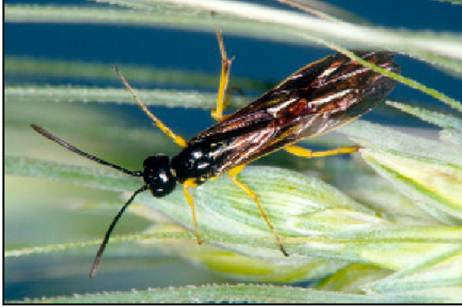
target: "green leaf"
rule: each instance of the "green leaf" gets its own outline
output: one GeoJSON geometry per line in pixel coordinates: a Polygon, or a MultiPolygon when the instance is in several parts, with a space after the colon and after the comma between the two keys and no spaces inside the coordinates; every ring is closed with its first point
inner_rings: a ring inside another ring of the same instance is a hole
{"type": "Polygon", "coordinates": [[[143,1],[107,0],[100,0],[96,2],[105,2],[134,8],[137,14],[135,19],[128,10],[128,16],[120,16],[124,10],[116,10],[90,9],[86,11],[82,8],[65,8],[67,12],[62,12],[63,7],[43,7],[38,8],[22,6],[6,6],[6,20],[26,22],[31,21],[54,22],[114,22],[123,23],[128,22],[143,23],[145,18],[157,25],[172,26],[183,29],[186,24],[188,30],[210,30],[210,26],[217,22],[214,14],[220,14],[219,27],[228,33],[227,25],[230,33],[249,34],[255,31],[257,37],[268,37],[269,27],[275,27],[271,34],[271,38],[278,38],[278,33],[286,39],[292,37],[322,44],[346,55],[356,61],[401,83],[405,84],[437,99],[457,110],[462,111],[462,105],[459,101],[423,84],[367,62],[342,46],[349,42],[364,47],[363,37],[368,37],[367,48],[386,49],[404,52],[441,65],[447,68],[456,68],[458,73],[462,72],[462,67],[456,61],[462,59],[461,45],[456,37],[441,41],[442,35],[436,35],[431,42],[426,42],[424,37],[429,34],[404,34],[397,31],[388,33],[383,30],[336,21],[321,20],[301,14],[258,5],[241,2],[215,0],[206,2],[177,0],[163,0],[155,3],[143,1]],[[206,19],[210,19],[208,24],[203,24],[206,19]],[[337,45],[336,41],[340,41],[343,45],[337,45]],[[435,60],[439,57],[443,57],[441,61],[435,60]],[[450,65],[446,65],[450,61],[455,61],[450,65]],[[73,10],[74,14],[69,15],[73,10]]]}
{"type": "MultiPolygon", "coordinates": [[[[408,292],[417,290],[421,291],[426,289],[447,287],[462,286],[462,246],[450,246],[439,251],[432,256],[422,261],[418,258],[414,264],[403,270],[390,275],[383,279],[376,281],[364,287],[370,293],[389,293],[408,292]]],[[[462,299],[462,292],[460,292],[459,299],[462,299]]]]}
{"type": "Polygon", "coordinates": [[[364,147],[386,151],[396,152],[408,155],[417,155],[423,158],[434,159],[458,167],[462,167],[462,155],[460,155],[460,149],[433,139],[413,135],[409,133],[405,133],[392,128],[381,125],[375,124],[361,120],[358,120],[338,130],[339,131],[364,147]]]}
{"type": "MultiPolygon", "coordinates": [[[[79,249],[90,246],[97,246],[101,243],[101,239],[95,239],[86,241],[55,244],[44,245],[40,246],[25,247],[23,248],[6,250],[4,254],[5,258],[26,256],[39,254],[52,253],[75,249],[79,249]]],[[[139,233],[124,235],[115,235],[111,236],[111,244],[122,243],[122,242],[148,240],[191,238],[191,235],[187,233],[171,232],[157,233],[150,233],[139,233]]]]}
{"type": "Polygon", "coordinates": [[[353,177],[349,176],[336,182],[342,190],[346,192],[354,198],[360,201],[376,211],[380,217],[400,225],[431,225],[440,224],[440,222],[418,206],[415,202],[408,198],[405,194],[397,193],[395,188],[384,179],[378,176],[371,174],[361,174],[353,177]]]}
{"type": "Polygon", "coordinates": [[[331,4],[316,0],[277,0],[281,3],[292,7],[309,14],[321,18],[319,19],[334,20],[340,20],[354,22],[358,22],[365,23],[364,19],[352,13],[337,6],[331,4]]]}
{"type": "Polygon", "coordinates": [[[380,280],[394,272],[389,270],[385,270],[368,264],[351,264],[339,270],[334,274],[326,278],[315,287],[320,290],[343,292],[349,293],[364,294],[363,286],[377,280],[380,280]]]}
{"type": "Polygon", "coordinates": [[[462,5],[462,0],[433,0],[436,1],[442,2],[446,2],[456,5],[462,5]]]}
{"type": "Polygon", "coordinates": [[[420,91],[421,92],[430,96],[444,103],[457,111],[462,112],[462,103],[454,98],[448,96],[441,92],[436,89],[427,86],[417,81],[373,64],[356,55],[355,53],[344,48],[339,45],[334,44],[321,39],[320,38],[320,42],[333,49],[345,55],[364,66],[369,68],[372,70],[390,78],[398,82],[420,91]]]}
{"type": "Polygon", "coordinates": [[[302,287],[282,287],[266,285],[238,284],[233,285],[225,284],[223,285],[209,285],[159,289],[150,289],[141,291],[135,290],[128,292],[110,292],[62,297],[47,298],[32,300],[21,301],[21,303],[46,304],[71,304],[76,303],[83,304],[114,303],[118,304],[125,303],[145,303],[188,303],[192,304],[209,303],[326,303],[358,303],[415,302],[440,302],[445,301],[441,298],[435,298],[423,296],[389,295],[390,296],[376,295],[360,295],[336,293],[331,291],[324,291],[301,288],[302,287]]]}
{"type": "MultiPolygon", "coordinates": [[[[197,242],[190,240],[143,240],[143,245],[154,245],[156,249],[160,249],[164,251],[168,254],[178,256],[191,263],[202,266],[206,268],[222,274],[229,278],[241,280],[257,281],[262,282],[285,283],[303,280],[310,280],[322,278],[345,266],[346,262],[329,259],[314,258],[310,259],[300,259],[295,263],[270,262],[253,257],[249,257],[221,248],[208,245],[198,245],[197,242]]],[[[152,227],[153,233],[170,233],[175,231],[179,233],[184,233],[185,229],[174,225],[164,225],[156,225],[152,227]]],[[[145,208],[139,207],[139,210],[132,210],[132,212],[138,213],[141,217],[146,217],[145,208]]]]}
{"type": "Polygon", "coordinates": [[[343,132],[366,148],[360,151],[363,157],[372,168],[390,182],[407,197],[413,200],[415,204],[445,224],[459,224],[462,217],[462,158],[459,148],[440,142],[399,132],[391,129],[361,121],[358,121],[342,129],[343,132]]]}
{"type": "Polygon", "coordinates": [[[452,129],[445,129],[441,131],[440,132],[440,139],[444,141],[460,147],[462,147],[462,132],[452,129]]]}
{"type": "Polygon", "coordinates": [[[397,30],[390,30],[345,22],[322,20],[299,13],[249,3],[232,1],[160,1],[155,2],[133,1],[104,1],[104,2],[126,6],[136,10],[125,10],[102,7],[43,6],[11,5],[5,6],[6,22],[33,22],[119,24],[168,27],[179,29],[215,32],[218,27],[227,33],[293,43],[304,44],[319,43],[319,38],[350,47],[359,48],[387,49],[402,52],[442,67],[457,74],[462,76],[462,57],[460,40],[457,34],[438,33],[397,30]]]}
{"type": "Polygon", "coordinates": [[[387,179],[406,195],[412,199],[425,210],[443,222],[449,224],[459,224],[462,219],[462,168],[452,165],[446,164],[434,159],[422,158],[417,155],[412,156],[376,150],[370,150],[366,149],[361,151],[363,157],[376,171],[387,179]]]}
{"type": "Polygon", "coordinates": [[[462,132],[462,119],[448,114],[443,114],[438,112],[430,111],[426,109],[417,107],[402,103],[393,101],[386,101],[386,104],[392,107],[412,115],[422,120],[446,129],[453,129],[462,132]]]}
{"type": "MultiPolygon", "coordinates": [[[[38,78],[49,77],[85,79],[90,80],[110,80],[117,81],[112,68],[112,64],[106,64],[93,62],[69,61],[31,58],[27,57],[5,57],[5,73],[9,76],[31,77],[38,78]]],[[[199,87],[218,88],[219,74],[214,75],[200,72],[171,69],[165,69],[154,67],[147,68],[143,66],[123,64],[120,64],[120,68],[130,82],[139,82],[165,84],[185,85],[195,87],[199,87]]],[[[267,89],[270,85],[264,82],[233,75],[231,82],[232,86],[236,86],[242,89],[259,89],[267,89]]],[[[217,53],[217,70],[219,59],[217,53]]]]}
{"type": "MultiPolygon", "coordinates": [[[[396,270],[408,266],[414,259],[409,257],[409,253],[422,259],[444,246],[462,244],[462,228],[445,226],[399,226],[379,218],[372,212],[316,178],[307,177],[295,172],[271,167],[250,167],[241,174],[241,179],[256,191],[276,228],[283,237],[283,241],[292,257],[283,257],[277,247],[265,224],[262,220],[254,203],[240,189],[236,187],[224,176],[199,187],[194,192],[201,232],[207,243],[220,246],[244,255],[289,264],[300,263],[301,259],[323,258],[345,261],[366,262],[396,270]]],[[[55,163],[17,157],[7,157],[5,167],[8,174],[38,177],[45,177],[113,191],[133,191],[142,184],[140,179],[128,178],[110,171],[63,165],[55,163]]],[[[175,192],[163,198],[156,199],[146,193],[139,196],[136,202],[145,204],[149,209],[160,212],[188,229],[193,229],[190,212],[181,192],[178,188],[175,192]]]]}
{"type": "MultiPolygon", "coordinates": [[[[124,88],[94,88],[82,87],[60,86],[8,86],[5,91],[5,97],[8,102],[25,102],[33,100],[35,102],[47,102],[66,103],[73,102],[96,103],[106,103],[135,104],[130,94],[124,88]]],[[[137,89],[137,92],[147,105],[160,105],[170,107],[178,107],[201,108],[210,109],[215,103],[216,97],[216,93],[207,93],[196,91],[162,90],[164,89],[144,90],[137,89]]],[[[248,98],[236,95],[232,97],[234,105],[241,105],[249,101],[248,98]]]]}
{"type": "MultiPolygon", "coordinates": [[[[206,2],[177,0],[162,0],[158,2],[164,2],[168,4],[174,4],[175,9],[183,7],[187,9],[195,9],[200,11],[201,13],[213,11],[215,13],[220,12],[224,14],[224,18],[230,15],[240,18],[251,19],[261,22],[277,24],[282,27],[287,26],[293,29],[304,30],[308,31],[311,27],[305,25],[309,24],[310,20],[302,20],[306,15],[294,16],[290,16],[291,13],[286,11],[279,11],[269,7],[260,6],[241,2],[223,1],[210,1],[206,2]]],[[[339,38],[335,36],[331,38],[325,33],[318,35],[310,30],[309,35],[299,34],[300,36],[324,45],[346,55],[357,62],[378,72],[410,87],[418,90],[439,100],[457,110],[462,112],[462,103],[453,98],[448,96],[437,90],[429,87],[421,83],[370,63],[343,47],[348,35],[341,38],[342,45],[338,45],[334,40],[339,38]]],[[[123,0],[94,0],[99,2],[122,5],[137,9],[146,10],[153,8],[153,4],[142,0],[129,1],[123,0]]],[[[419,48],[407,50],[411,54],[417,50],[425,49],[427,47],[419,46],[419,48]]],[[[341,27],[356,27],[352,24],[342,23],[341,27]]],[[[402,47],[406,42],[398,42],[395,47],[402,47]]],[[[360,31],[364,29],[356,25],[357,29],[349,29],[352,31],[360,31]]],[[[453,54],[452,56],[462,58],[462,54],[454,50],[458,55],[453,54]]],[[[313,19],[310,24],[313,24],[323,20],[317,19],[313,19]]],[[[337,25],[343,22],[325,20],[337,25]]],[[[373,36],[369,34],[369,45],[373,40],[373,36]]],[[[155,10],[158,10],[160,4],[156,3],[154,6],[155,10]]],[[[394,47],[387,46],[386,50],[394,47]]],[[[393,44],[389,41],[387,41],[389,45],[393,44]]],[[[425,54],[429,51],[422,51],[425,54]]]]}

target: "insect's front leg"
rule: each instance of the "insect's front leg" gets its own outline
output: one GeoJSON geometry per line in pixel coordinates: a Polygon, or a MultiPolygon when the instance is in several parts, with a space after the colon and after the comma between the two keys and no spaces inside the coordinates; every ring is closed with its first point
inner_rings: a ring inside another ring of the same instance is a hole
{"type": "Polygon", "coordinates": [[[164,123],[155,115],[150,111],[146,105],[141,99],[117,67],[114,67],[115,72],[125,87],[132,96],[134,100],[145,114],[151,119],[155,126],[156,126],[166,135],[171,139],[179,146],[184,149],[187,145],[187,141],[182,137],[173,132],[168,126],[164,123]]]}
{"type": "Polygon", "coordinates": [[[324,151],[312,151],[306,148],[300,146],[294,145],[289,145],[284,147],[284,150],[296,156],[306,158],[313,158],[330,156],[344,154],[349,154],[357,152],[361,148],[358,146],[346,146],[324,151]]]}
{"type": "Polygon", "coordinates": [[[190,190],[191,188],[195,188],[197,185],[193,179],[187,179],[183,184],[183,190],[185,198],[187,202],[191,209],[192,215],[192,220],[194,228],[195,235],[197,243],[200,245],[204,242],[200,234],[199,225],[197,219],[196,208],[194,200],[190,190]]]}
{"type": "Polygon", "coordinates": [[[228,58],[223,39],[221,32],[217,32],[217,37],[220,51],[221,59],[221,69],[219,86],[216,103],[216,108],[211,110],[211,117],[217,121],[220,121],[224,118],[223,113],[228,103],[229,99],[227,92],[228,87],[229,83],[232,60],[228,58]]]}
{"type": "Polygon", "coordinates": [[[228,174],[232,182],[242,190],[254,201],[256,205],[260,215],[265,222],[275,238],[277,244],[284,256],[290,256],[285,249],[281,239],[272,223],[269,218],[268,214],[262,205],[258,196],[250,187],[241,181],[237,177],[241,171],[245,168],[245,165],[241,165],[229,170],[228,174]]]}

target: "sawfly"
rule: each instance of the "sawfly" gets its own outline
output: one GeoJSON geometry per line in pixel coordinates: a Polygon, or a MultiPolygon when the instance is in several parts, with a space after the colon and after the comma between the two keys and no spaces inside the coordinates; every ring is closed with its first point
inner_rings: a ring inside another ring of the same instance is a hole
{"type": "MultiPolygon", "coordinates": [[[[221,33],[217,33],[221,56],[221,71],[216,108],[210,112],[216,123],[188,141],[176,134],[149,110],[125,78],[116,67],[115,72],[136,102],[157,127],[175,142],[182,149],[177,155],[171,158],[163,154],[159,154],[147,157],[144,161],[142,170],[133,171],[106,161],[81,150],[37,125],[31,125],[35,131],[71,151],[100,164],[105,165],[129,175],[142,178],[144,184],[133,193],[112,221],[97,252],[90,274],[94,276],[112,232],[119,219],[136,196],[145,191],[150,191],[154,197],[162,197],[172,192],[178,183],[182,184],[184,194],[192,212],[192,219],[197,242],[202,244],[193,196],[190,190],[210,179],[224,174],[254,201],[261,216],[272,233],[279,248],[284,255],[288,255],[281,238],[269,218],[256,193],[246,184],[239,179],[239,173],[251,162],[277,150],[284,150],[297,156],[309,158],[351,153],[358,151],[358,146],[343,147],[325,151],[315,152],[297,145],[299,141],[324,134],[350,122],[369,111],[386,97],[396,85],[395,81],[360,64],[340,53],[328,56],[305,66],[291,75],[276,86],[246,106],[229,115],[223,115],[228,99],[227,91],[230,75],[231,61],[227,56],[221,33]]],[[[394,53],[385,51],[363,51],[355,53],[366,61],[393,72],[399,72],[399,66],[393,62],[394,53]]]]}

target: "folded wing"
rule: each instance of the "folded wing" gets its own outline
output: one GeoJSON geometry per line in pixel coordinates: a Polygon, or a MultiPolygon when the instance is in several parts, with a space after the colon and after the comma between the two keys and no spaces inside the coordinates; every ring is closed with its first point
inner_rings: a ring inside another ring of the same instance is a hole
{"type": "MultiPolygon", "coordinates": [[[[264,155],[305,138],[320,135],[349,122],[370,110],[379,102],[383,100],[395,86],[394,81],[359,64],[339,53],[309,64],[290,76],[274,88],[247,106],[230,115],[226,119],[207,129],[191,140],[189,146],[205,146],[213,145],[213,158],[215,162],[214,174],[218,174],[240,164],[248,163],[264,155]]],[[[389,52],[358,52],[362,58],[381,67],[395,72],[399,72],[399,68],[393,61],[393,54],[389,52]]]]}

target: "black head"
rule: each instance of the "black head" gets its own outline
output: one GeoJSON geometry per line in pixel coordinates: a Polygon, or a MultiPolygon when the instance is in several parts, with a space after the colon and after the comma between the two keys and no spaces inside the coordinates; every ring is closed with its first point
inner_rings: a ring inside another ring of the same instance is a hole
{"type": "Polygon", "coordinates": [[[144,160],[143,165],[143,177],[147,187],[155,197],[161,197],[166,195],[172,192],[175,187],[176,183],[176,177],[172,174],[170,164],[170,160],[168,156],[161,154],[159,154],[154,156],[150,156],[144,160]]]}

